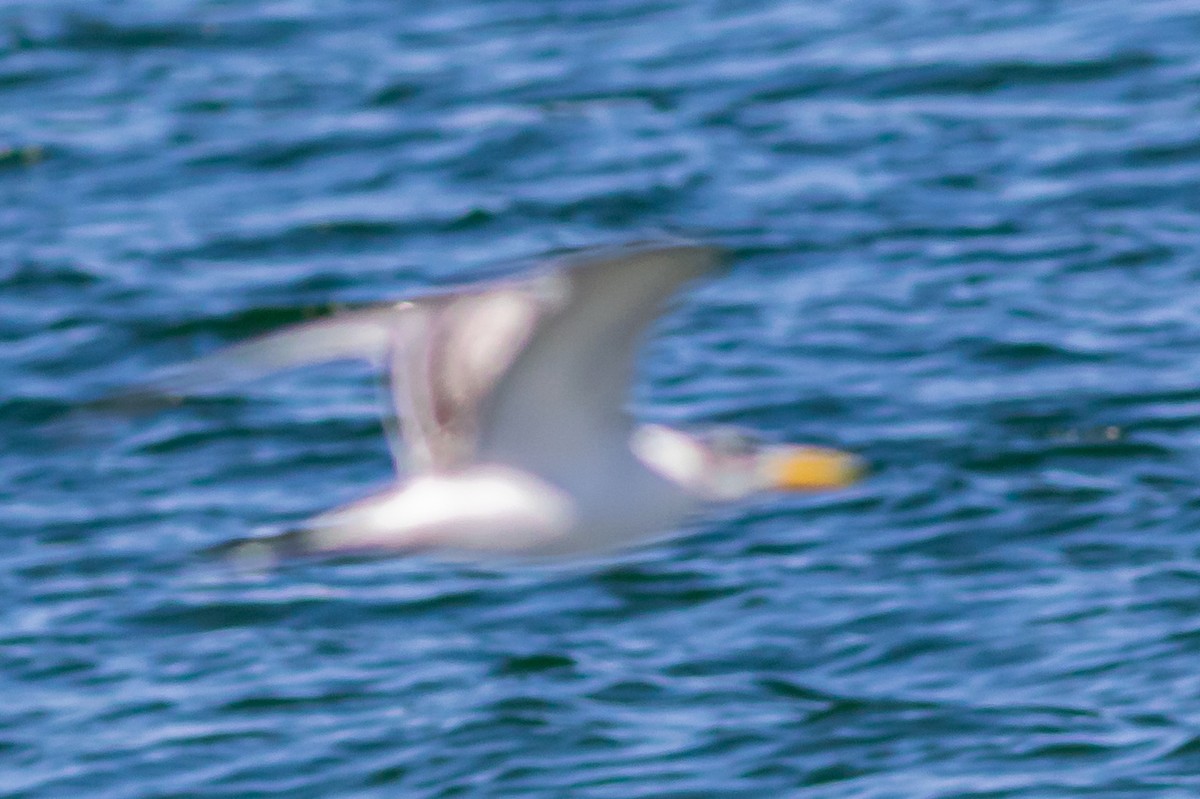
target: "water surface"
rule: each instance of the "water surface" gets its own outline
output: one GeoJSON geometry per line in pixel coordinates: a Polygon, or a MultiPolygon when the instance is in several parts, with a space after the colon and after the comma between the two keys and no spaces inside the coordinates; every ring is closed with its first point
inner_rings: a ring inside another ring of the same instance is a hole
{"type": "Polygon", "coordinates": [[[1200,12],[1188,2],[576,2],[426,3],[16,0],[0,9],[0,582],[0,795],[15,797],[802,797],[806,799],[1192,797],[1200,786],[1200,489],[1200,127],[1200,12]],[[415,288],[497,273],[497,264],[560,248],[662,233],[685,231],[731,247],[733,273],[685,297],[648,343],[631,397],[638,418],[692,424],[735,422],[768,436],[852,448],[874,464],[870,480],[842,494],[751,501],[697,520],[672,539],[606,560],[548,568],[468,567],[424,559],[299,567],[260,577],[207,569],[194,553],[263,525],[284,524],[362,494],[389,475],[371,378],[352,367],[315,370],[222,391],[82,446],[49,445],[40,431],[76,404],[182,358],[343,305],[395,297],[415,288]]]}

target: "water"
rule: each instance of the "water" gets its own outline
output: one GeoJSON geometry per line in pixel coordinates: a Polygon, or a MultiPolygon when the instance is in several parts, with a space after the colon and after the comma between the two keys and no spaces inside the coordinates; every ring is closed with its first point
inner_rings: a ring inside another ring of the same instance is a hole
{"type": "Polygon", "coordinates": [[[1194,796],[1200,785],[1200,378],[1200,52],[1200,12],[1192,2],[609,2],[428,3],[14,0],[0,8],[0,519],[0,794],[9,797],[796,797],[827,799],[1194,796]],[[495,264],[565,246],[624,240],[663,231],[689,231],[732,248],[733,274],[686,297],[647,346],[632,397],[639,417],[681,423],[734,422],[776,437],[860,451],[874,466],[870,479],[843,494],[746,502],[698,520],[673,539],[602,561],[541,568],[467,567],[423,559],[298,567],[262,577],[220,573],[197,562],[197,549],[353,499],[388,476],[371,378],[354,368],[317,370],[224,391],[82,445],[48,445],[42,429],[75,404],[175,361],[342,304],[394,297],[411,288],[496,272],[495,264]]]}

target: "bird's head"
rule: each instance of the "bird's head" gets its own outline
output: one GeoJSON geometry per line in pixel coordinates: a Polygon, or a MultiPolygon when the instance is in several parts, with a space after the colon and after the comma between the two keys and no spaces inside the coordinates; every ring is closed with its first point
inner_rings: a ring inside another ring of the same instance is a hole
{"type": "Polygon", "coordinates": [[[769,444],[740,429],[721,427],[697,435],[660,425],[643,425],[634,432],[631,444],[636,455],[650,468],[696,495],[713,500],[734,500],[762,491],[821,491],[844,487],[856,481],[862,473],[862,461],[854,455],[829,448],[783,444],[769,444]]]}

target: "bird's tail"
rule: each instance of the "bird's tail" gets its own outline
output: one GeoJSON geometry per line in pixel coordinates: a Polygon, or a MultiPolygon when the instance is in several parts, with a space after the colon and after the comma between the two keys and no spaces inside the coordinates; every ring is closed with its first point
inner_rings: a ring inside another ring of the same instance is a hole
{"type": "Polygon", "coordinates": [[[401,557],[429,551],[429,545],[420,541],[380,541],[351,524],[332,524],[324,517],[318,517],[306,525],[289,529],[278,533],[240,538],[214,545],[201,551],[203,557],[227,564],[240,571],[254,572],[267,571],[288,563],[307,560],[352,560],[401,557]]]}

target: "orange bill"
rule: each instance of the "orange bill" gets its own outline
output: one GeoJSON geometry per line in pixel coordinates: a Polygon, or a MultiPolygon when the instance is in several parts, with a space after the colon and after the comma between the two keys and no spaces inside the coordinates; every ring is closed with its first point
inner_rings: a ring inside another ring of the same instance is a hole
{"type": "Polygon", "coordinates": [[[827,490],[845,487],[857,481],[865,469],[860,458],[849,453],[827,448],[789,445],[775,448],[767,454],[766,465],[770,482],[776,490],[809,491],[827,490]]]}

